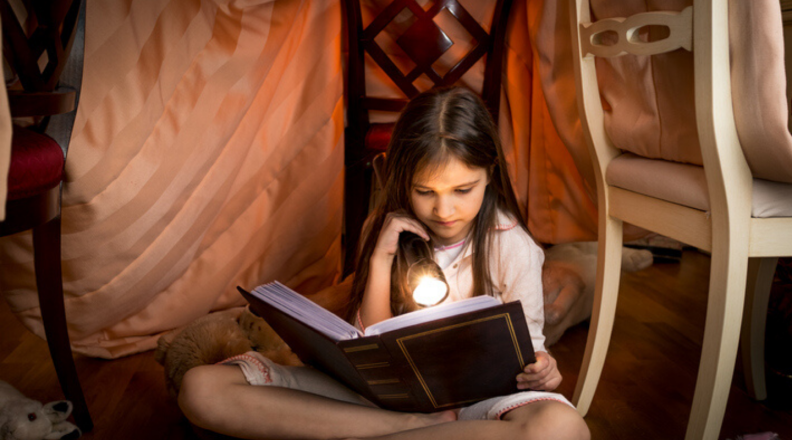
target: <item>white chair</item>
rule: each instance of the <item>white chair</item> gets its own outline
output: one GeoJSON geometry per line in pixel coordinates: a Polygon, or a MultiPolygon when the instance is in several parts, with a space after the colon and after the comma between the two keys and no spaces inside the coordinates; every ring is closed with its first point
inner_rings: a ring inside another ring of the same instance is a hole
{"type": "Polygon", "coordinates": [[[741,147],[733,113],[729,49],[728,0],[694,0],[693,5],[680,12],[651,12],[618,19],[605,19],[592,23],[589,0],[575,0],[571,12],[576,81],[582,126],[593,159],[597,183],[599,218],[599,250],[595,298],[587,345],[573,400],[582,416],[588,412],[604,364],[615,316],[620,277],[623,222],[630,223],[711,252],[711,272],[702,352],[686,439],[718,439],[731,384],[746,299],[743,339],[748,388],[760,398],[765,397],[763,361],[764,320],[772,276],[778,256],[792,256],[792,185],[754,179],[741,147]],[[682,48],[694,52],[695,114],[703,166],[646,158],[623,151],[627,147],[613,143],[605,129],[605,119],[595,67],[595,57],[606,57],[661,54],[682,48]],[[652,42],[641,41],[636,30],[648,25],[668,28],[668,37],[652,42]],[[777,203],[772,218],[762,217],[761,203],[777,203]]]}

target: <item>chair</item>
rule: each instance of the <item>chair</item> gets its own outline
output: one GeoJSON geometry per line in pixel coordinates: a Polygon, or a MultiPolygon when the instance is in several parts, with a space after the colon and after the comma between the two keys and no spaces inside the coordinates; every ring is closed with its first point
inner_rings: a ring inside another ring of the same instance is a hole
{"type": "Polygon", "coordinates": [[[511,0],[497,0],[489,34],[457,0],[435,0],[425,10],[414,0],[395,0],[383,8],[364,30],[362,23],[361,6],[359,1],[345,0],[343,4],[346,19],[349,56],[347,75],[347,127],[345,131],[345,240],[344,275],[353,271],[359,235],[368,210],[372,179],[371,160],[386,149],[394,125],[370,123],[369,111],[399,112],[409,100],[420,93],[415,81],[427,77],[434,88],[454,84],[480,59],[486,55],[482,96],[496,122],[499,106],[503,57],[503,43],[511,0]],[[475,40],[470,50],[445,73],[438,73],[435,63],[454,43],[433,19],[444,12],[450,13],[475,40]],[[412,64],[408,73],[403,74],[404,64],[388,55],[376,40],[395,20],[404,16],[406,9],[412,15],[413,23],[396,38],[396,44],[404,51],[402,58],[408,58],[412,64]],[[404,96],[399,98],[378,97],[367,94],[364,60],[369,56],[397,87],[404,96]]]}
{"type": "Polygon", "coordinates": [[[76,91],[59,89],[59,78],[66,64],[76,32],[81,1],[15,2],[14,6],[28,6],[20,20],[8,0],[0,4],[3,33],[4,56],[18,78],[22,90],[8,89],[8,99],[12,117],[29,117],[35,122],[29,127],[13,126],[12,152],[10,165],[6,219],[0,223],[0,237],[33,229],[34,263],[38,293],[48,346],[65,397],[73,403],[73,416],[83,432],[91,431],[93,425],[76,371],[70,345],[65,314],[61,270],[61,184],[63,179],[64,155],[60,145],[49,136],[43,133],[52,116],[72,112],[76,107],[76,91]]]}
{"type": "Polygon", "coordinates": [[[614,320],[619,287],[623,222],[627,222],[712,252],[704,338],[700,363],[686,435],[687,439],[718,439],[729,393],[745,306],[742,343],[748,388],[761,399],[765,392],[762,354],[764,315],[777,256],[792,255],[792,213],[789,208],[792,185],[755,179],[749,166],[735,126],[730,68],[728,0],[696,0],[680,13],[656,12],[638,14],[630,17],[592,22],[589,0],[575,0],[571,9],[576,82],[582,126],[593,159],[597,184],[599,219],[599,251],[594,306],[586,348],[573,400],[582,416],[588,412],[603,367],[614,320]],[[703,166],[646,158],[623,150],[630,146],[615,145],[607,131],[594,58],[661,54],[682,48],[693,52],[696,122],[703,166]],[[666,28],[665,38],[645,42],[638,31],[645,26],[666,28]],[[782,208],[769,217],[761,215],[760,203],[780,201],[782,208]],[[686,191],[671,191],[674,186],[684,187],[686,191]]]}

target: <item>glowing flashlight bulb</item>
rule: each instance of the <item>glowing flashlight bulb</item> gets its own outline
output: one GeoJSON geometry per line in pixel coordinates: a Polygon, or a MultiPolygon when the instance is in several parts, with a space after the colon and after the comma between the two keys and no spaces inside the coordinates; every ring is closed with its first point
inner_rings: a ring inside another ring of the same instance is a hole
{"type": "Polygon", "coordinates": [[[445,282],[431,276],[427,276],[422,278],[413,293],[413,298],[420,306],[431,306],[435,305],[444,299],[447,293],[448,288],[445,282]]]}

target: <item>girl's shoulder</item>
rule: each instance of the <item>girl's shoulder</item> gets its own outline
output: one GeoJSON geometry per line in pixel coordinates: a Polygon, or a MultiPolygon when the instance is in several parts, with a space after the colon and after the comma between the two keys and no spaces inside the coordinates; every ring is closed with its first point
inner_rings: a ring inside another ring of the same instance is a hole
{"type": "Polygon", "coordinates": [[[491,229],[494,231],[508,231],[516,228],[521,229],[517,227],[518,225],[518,221],[515,217],[508,213],[498,209],[497,216],[496,225],[491,229]]]}
{"type": "Polygon", "coordinates": [[[541,248],[524,228],[520,226],[518,221],[513,215],[499,210],[496,224],[491,230],[495,239],[494,243],[498,248],[501,254],[506,254],[510,256],[517,256],[527,254],[538,254],[543,256],[543,252],[541,248]]]}

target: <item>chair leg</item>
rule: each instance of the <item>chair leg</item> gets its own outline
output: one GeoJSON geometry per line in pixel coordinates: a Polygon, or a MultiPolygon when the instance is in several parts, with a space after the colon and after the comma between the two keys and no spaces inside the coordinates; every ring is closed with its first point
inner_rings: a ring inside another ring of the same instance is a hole
{"type": "Polygon", "coordinates": [[[730,243],[729,237],[720,236],[713,231],[713,245],[705,329],[700,363],[690,417],[685,438],[689,440],[714,440],[718,438],[730,390],[740,335],[740,326],[743,310],[748,262],[747,245],[741,250],[739,244],[730,243]]]}
{"type": "Polygon", "coordinates": [[[581,416],[585,416],[591,404],[604,364],[611,336],[615,315],[620,279],[622,258],[623,224],[621,220],[603,215],[600,219],[599,242],[596,282],[591,320],[586,347],[573,398],[573,402],[581,416]]]}
{"type": "Polygon", "coordinates": [[[773,278],[778,260],[776,257],[749,259],[748,268],[745,306],[740,341],[744,374],[747,390],[752,397],[757,400],[764,400],[767,396],[767,391],[765,379],[765,366],[764,353],[766,318],[773,278]]]}
{"type": "Polygon", "coordinates": [[[363,163],[347,168],[345,176],[344,221],[344,232],[345,236],[343,277],[345,277],[356,269],[354,267],[361,230],[368,213],[371,184],[371,171],[366,169],[363,163]]]}
{"type": "Polygon", "coordinates": [[[33,233],[35,273],[42,316],[47,342],[60,384],[66,398],[72,402],[74,419],[83,432],[91,431],[93,425],[77,374],[70,345],[65,314],[61,267],[61,228],[60,215],[46,224],[34,228],[33,233]]]}

